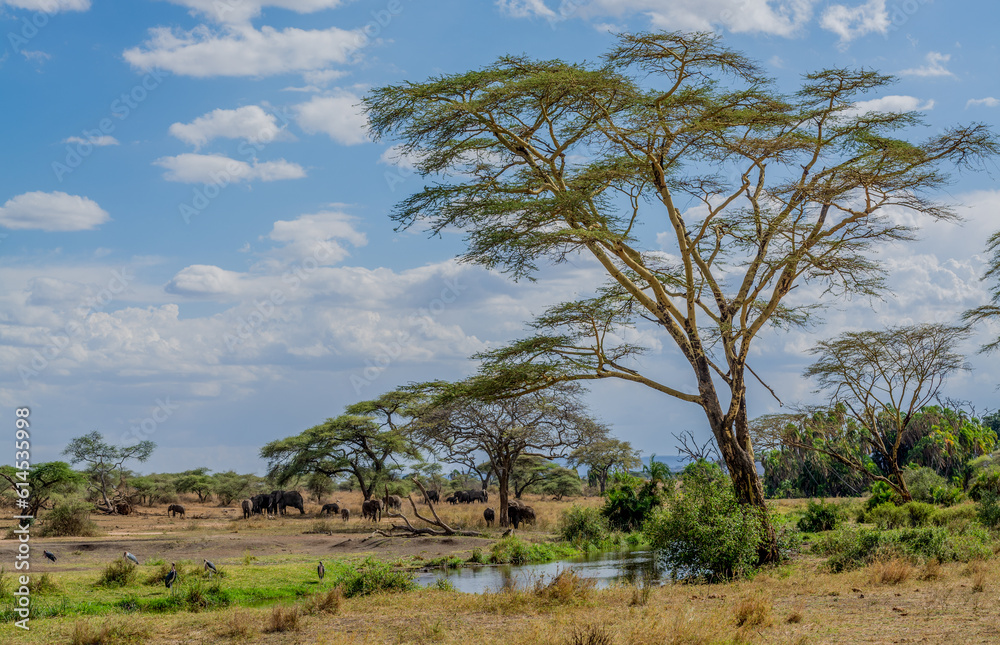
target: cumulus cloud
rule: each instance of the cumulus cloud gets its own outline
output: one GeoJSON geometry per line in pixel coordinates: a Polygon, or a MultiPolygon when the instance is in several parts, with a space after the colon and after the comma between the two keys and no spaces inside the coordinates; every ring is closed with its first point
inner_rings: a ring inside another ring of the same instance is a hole
{"type": "Polygon", "coordinates": [[[891,23],[886,6],[886,0],[870,0],[865,3],[854,7],[838,4],[829,6],[823,14],[820,21],[822,28],[837,34],[843,44],[870,33],[877,33],[886,34],[891,23]]]}
{"type": "Polygon", "coordinates": [[[216,183],[225,184],[244,181],[251,182],[255,180],[273,181],[306,177],[306,172],[300,165],[281,159],[274,161],[260,162],[255,160],[250,163],[233,159],[222,155],[207,155],[192,153],[186,153],[181,155],[158,158],[153,163],[166,169],[164,176],[165,180],[187,183],[216,183]]]}
{"type": "Polygon", "coordinates": [[[11,7],[49,13],[55,13],[67,11],[88,11],[91,5],[90,0],[0,0],[0,7],[5,5],[11,7]]]}
{"type": "Polygon", "coordinates": [[[343,145],[354,145],[369,141],[367,133],[368,124],[367,119],[360,105],[361,97],[346,91],[333,96],[317,96],[305,103],[295,106],[296,121],[303,130],[310,134],[321,132],[326,134],[335,141],[343,145]]]}
{"type": "Polygon", "coordinates": [[[222,2],[218,0],[169,0],[173,3],[191,8],[193,12],[204,15],[217,22],[224,23],[235,23],[246,22],[260,15],[263,7],[274,7],[294,11],[298,13],[311,13],[326,9],[336,8],[342,4],[342,0],[241,0],[237,2],[230,1],[222,2]]]}
{"type": "Polygon", "coordinates": [[[282,136],[283,130],[278,125],[276,116],[255,105],[230,110],[218,109],[199,117],[190,123],[175,123],[170,126],[169,134],[193,146],[197,149],[216,138],[242,139],[254,143],[265,143],[273,141],[282,136]]]}
{"type": "Polygon", "coordinates": [[[844,111],[849,115],[860,115],[870,112],[894,112],[898,113],[914,111],[924,111],[933,109],[935,102],[931,100],[923,101],[913,96],[901,95],[890,95],[884,97],[855,103],[851,109],[844,111]]]}
{"type": "Polygon", "coordinates": [[[503,12],[515,18],[538,17],[554,21],[578,17],[585,19],[601,19],[609,16],[620,18],[639,13],[647,16],[654,28],[673,30],[710,30],[717,24],[735,33],[759,33],[787,36],[795,35],[811,18],[814,0],[594,0],[559,4],[558,10],[554,10],[543,0],[499,0],[498,4],[503,12]]]}
{"type": "Polygon", "coordinates": [[[267,237],[273,241],[283,243],[282,255],[297,259],[312,256],[321,264],[332,264],[341,262],[348,254],[347,250],[336,241],[341,240],[348,242],[355,247],[361,247],[367,244],[367,237],[354,226],[356,218],[338,211],[325,211],[314,214],[303,215],[291,221],[280,220],[275,222],[271,231],[267,237]]]}
{"type": "Polygon", "coordinates": [[[110,220],[110,216],[94,201],[86,197],[68,194],[60,191],[48,192],[34,191],[16,196],[8,200],[0,209],[0,225],[9,229],[34,229],[48,231],[73,231],[90,230],[110,220]]]}
{"type": "Polygon", "coordinates": [[[925,58],[927,64],[921,67],[911,68],[900,71],[899,74],[906,76],[929,77],[954,76],[954,74],[945,67],[952,56],[937,52],[930,51],[925,58]]]}
{"type": "Polygon", "coordinates": [[[980,99],[971,99],[966,103],[966,108],[979,106],[990,107],[997,107],[1000,103],[1000,99],[992,97],[987,97],[980,99]]]}
{"type": "Polygon", "coordinates": [[[85,138],[74,136],[69,137],[63,140],[63,143],[67,143],[88,144],[99,147],[117,145],[119,145],[119,141],[115,137],[108,135],[103,135],[99,136],[85,138]]]}
{"type": "Polygon", "coordinates": [[[157,27],[150,30],[150,38],[141,46],[124,51],[124,59],[134,67],[143,70],[158,68],[180,75],[203,78],[217,76],[254,76],[263,77],[286,73],[320,70],[335,64],[347,63],[352,54],[367,43],[368,39],[362,30],[345,30],[334,27],[323,30],[305,30],[294,28],[279,30],[264,25],[259,31],[249,26],[224,26],[216,31],[203,24],[189,31],[176,30],[165,27],[157,27]]]}

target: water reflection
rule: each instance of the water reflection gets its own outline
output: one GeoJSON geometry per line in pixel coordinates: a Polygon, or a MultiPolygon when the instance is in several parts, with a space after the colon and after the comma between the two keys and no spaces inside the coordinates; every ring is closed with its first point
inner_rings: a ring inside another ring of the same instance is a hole
{"type": "Polygon", "coordinates": [[[623,583],[639,584],[645,581],[659,581],[664,575],[663,567],[651,551],[627,551],[616,553],[598,553],[565,560],[542,564],[485,566],[481,567],[473,566],[443,571],[431,571],[418,574],[416,580],[422,586],[433,585],[440,577],[449,580],[457,591],[472,593],[492,592],[514,587],[530,587],[542,579],[550,579],[565,569],[572,569],[581,577],[595,580],[597,589],[623,583]]]}

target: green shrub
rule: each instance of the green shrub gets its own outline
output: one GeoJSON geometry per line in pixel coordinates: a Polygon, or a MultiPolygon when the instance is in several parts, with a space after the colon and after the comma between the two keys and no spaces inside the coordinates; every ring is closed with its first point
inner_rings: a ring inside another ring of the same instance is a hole
{"type": "Polygon", "coordinates": [[[590,544],[598,544],[607,539],[610,533],[610,527],[607,519],[598,508],[573,505],[563,513],[560,520],[559,533],[562,539],[577,545],[590,544]]]}
{"type": "Polygon", "coordinates": [[[821,500],[817,501],[809,500],[804,516],[799,520],[798,525],[799,530],[807,532],[815,532],[834,530],[842,518],[841,512],[838,506],[834,502],[826,503],[821,500]]]}
{"type": "Polygon", "coordinates": [[[882,530],[899,528],[908,525],[909,518],[907,513],[901,508],[890,502],[885,502],[867,511],[864,518],[866,523],[875,524],[877,528],[882,530]]]}
{"type": "Polygon", "coordinates": [[[643,480],[625,473],[615,473],[606,494],[606,499],[601,511],[612,529],[626,532],[639,529],[650,515],[653,510],[659,506],[662,500],[662,495],[657,479],[643,480]]]}
{"type": "Polygon", "coordinates": [[[991,490],[986,490],[981,493],[977,513],[977,519],[985,526],[992,528],[997,528],[1000,524],[1000,500],[998,500],[998,495],[991,490]]]}
{"type": "Polygon", "coordinates": [[[962,490],[956,486],[947,485],[943,486],[935,487],[932,490],[932,502],[937,505],[944,506],[952,506],[960,503],[964,500],[965,496],[962,490]]]}
{"type": "Polygon", "coordinates": [[[870,496],[866,502],[865,506],[866,510],[870,510],[887,503],[897,504],[901,503],[901,499],[892,487],[881,481],[874,481],[870,487],[870,496]]]}
{"type": "Polygon", "coordinates": [[[84,500],[71,498],[58,503],[54,507],[43,519],[40,537],[57,537],[61,536],[92,537],[99,535],[98,525],[90,519],[93,506],[84,500]]]}
{"type": "Polygon", "coordinates": [[[660,553],[674,578],[701,577],[712,580],[737,578],[752,575],[756,564],[758,547],[762,539],[763,519],[759,510],[739,503],[727,478],[714,478],[711,472],[702,469],[684,472],[680,489],[669,492],[664,508],[655,511],[643,528],[652,548],[660,553]]]}
{"type": "Polygon", "coordinates": [[[99,586],[111,588],[121,587],[125,587],[135,583],[137,576],[137,567],[131,562],[121,557],[114,560],[106,566],[96,584],[99,586]]]}
{"type": "Polygon", "coordinates": [[[369,557],[359,564],[344,566],[337,574],[334,584],[343,586],[344,596],[348,598],[386,592],[403,592],[413,590],[418,587],[411,572],[398,570],[388,563],[369,557]]]}
{"type": "Polygon", "coordinates": [[[981,525],[971,524],[958,535],[940,527],[909,528],[883,531],[865,528],[857,529],[844,528],[821,537],[814,546],[814,551],[828,556],[827,566],[835,572],[866,566],[874,562],[899,557],[920,561],[936,559],[940,562],[955,561],[967,562],[992,556],[989,533],[981,525]]]}
{"type": "Polygon", "coordinates": [[[931,523],[935,526],[942,526],[948,528],[951,533],[961,533],[972,522],[977,521],[978,506],[975,504],[962,504],[964,505],[954,506],[949,508],[937,509],[931,519],[931,523]]]}
{"type": "Polygon", "coordinates": [[[947,480],[930,467],[908,468],[903,474],[903,479],[913,499],[918,501],[927,502],[933,502],[933,489],[936,487],[943,487],[947,485],[947,480]]]}
{"type": "Polygon", "coordinates": [[[992,493],[995,495],[1000,495],[1000,470],[992,468],[987,470],[979,472],[969,490],[969,496],[978,502],[986,493],[992,493]]]}
{"type": "Polygon", "coordinates": [[[930,526],[932,518],[938,510],[932,504],[916,501],[911,501],[901,507],[906,512],[910,527],[921,527],[930,526]]]}

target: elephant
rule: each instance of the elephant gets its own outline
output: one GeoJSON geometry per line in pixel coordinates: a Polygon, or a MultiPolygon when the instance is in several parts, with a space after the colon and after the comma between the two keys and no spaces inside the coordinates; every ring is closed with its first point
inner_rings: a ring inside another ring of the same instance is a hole
{"type": "Polygon", "coordinates": [[[267,514],[276,515],[279,513],[279,501],[284,492],[280,490],[276,490],[267,495],[267,514]]]}
{"type": "Polygon", "coordinates": [[[470,490],[466,492],[468,496],[468,502],[471,503],[476,501],[480,501],[484,503],[488,503],[488,494],[486,490],[470,490]]]}
{"type": "Polygon", "coordinates": [[[493,508],[486,508],[483,513],[483,516],[487,526],[491,526],[495,520],[495,512],[493,508]]]}
{"type": "Polygon", "coordinates": [[[341,517],[345,523],[349,521],[350,517],[350,512],[348,508],[345,507],[340,510],[341,517]]]}
{"type": "Polygon", "coordinates": [[[470,503],[469,491],[463,490],[455,492],[455,496],[458,503],[470,503]]]}
{"type": "Polygon", "coordinates": [[[252,514],[263,514],[266,512],[266,508],[268,504],[268,496],[264,494],[259,494],[251,497],[252,509],[252,514]]]}
{"type": "Polygon", "coordinates": [[[401,511],[402,507],[402,501],[400,497],[396,495],[387,495],[384,501],[384,506],[387,511],[391,509],[395,511],[401,511]]]}
{"type": "Polygon", "coordinates": [[[452,504],[457,504],[458,501],[456,495],[452,495],[445,498],[445,502],[452,504]]]}
{"type": "Polygon", "coordinates": [[[178,513],[182,518],[185,516],[185,510],[183,506],[176,504],[168,505],[167,514],[175,517],[178,513]]]}
{"type": "Polygon", "coordinates": [[[253,505],[250,500],[243,500],[241,503],[244,519],[248,519],[252,516],[253,505]]]}
{"type": "Polygon", "coordinates": [[[426,492],[427,501],[430,502],[440,503],[440,496],[438,490],[431,490],[426,492]]]}
{"type": "Polygon", "coordinates": [[[295,508],[299,510],[300,514],[304,514],[304,501],[302,495],[297,491],[279,491],[280,494],[277,499],[277,507],[281,514],[284,514],[287,507],[295,508]]]}
{"type": "Polygon", "coordinates": [[[338,502],[324,504],[320,512],[322,514],[330,514],[339,515],[341,510],[338,502]]]}
{"type": "Polygon", "coordinates": [[[534,525],[536,518],[535,512],[533,508],[522,503],[518,502],[517,504],[511,502],[508,506],[508,517],[512,526],[516,529],[522,523],[526,524],[530,523],[534,525]]]}
{"type": "Polygon", "coordinates": [[[382,511],[382,501],[377,499],[370,499],[364,501],[362,504],[362,518],[369,519],[374,522],[380,522],[382,511]]]}

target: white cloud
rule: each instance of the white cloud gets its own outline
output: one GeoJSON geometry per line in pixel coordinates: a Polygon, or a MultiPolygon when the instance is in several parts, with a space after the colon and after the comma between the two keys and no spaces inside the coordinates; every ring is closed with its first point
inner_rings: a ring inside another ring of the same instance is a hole
{"type": "Polygon", "coordinates": [[[9,229],[34,229],[48,231],[73,231],[90,230],[110,220],[110,216],[95,202],[88,198],[57,191],[50,193],[35,191],[16,196],[8,200],[0,209],[0,225],[9,229]]]}
{"type": "Polygon", "coordinates": [[[84,138],[75,136],[69,137],[63,140],[63,143],[67,143],[88,144],[99,147],[117,145],[119,145],[119,141],[115,137],[108,135],[100,135],[102,136],[84,138]]]}
{"type": "Polygon", "coordinates": [[[334,96],[317,96],[305,103],[295,106],[296,122],[308,133],[323,132],[335,141],[344,145],[354,145],[369,141],[367,133],[368,123],[360,103],[362,98],[349,92],[343,92],[334,96]]]}
{"type": "Polygon", "coordinates": [[[933,109],[935,103],[932,99],[924,102],[915,97],[904,95],[890,95],[884,97],[855,103],[851,109],[844,111],[849,115],[860,115],[870,112],[894,112],[898,113],[914,111],[924,111],[933,109]]]}
{"type": "Polygon", "coordinates": [[[152,163],[166,169],[164,176],[165,180],[189,183],[210,183],[225,184],[244,181],[250,182],[255,180],[270,181],[301,178],[306,176],[305,170],[297,164],[280,159],[276,161],[261,162],[255,161],[248,163],[220,155],[206,155],[191,153],[186,153],[177,156],[160,158],[152,163]]]}
{"type": "Polygon", "coordinates": [[[142,46],[126,50],[123,57],[134,67],[144,70],[160,68],[176,74],[202,78],[217,76],[269,76],[283,73],[313,71],[348,62],[351,54],[369,42],[362,30],[347,31],[334,27],[323,30],[306,30],[291,28],[279,30],[264,25],[259,31],[247,26],[243,27],[227,26],[218,31],[201,24],[190,31],[174,30],[164,27],[150,29],[150,37],[142,46]]]}
{"type": "Polygon", "coordinates": [[[49,13],[54,13],[66,11],[86,11],[90,9],[91,4],[90,0],[0,0],[0,6],[6,5],[11,7],[49,13]]]}
{"type": "Polygon", "coordinates": [[[886,0],[870,0],[864,4],[853,7],[839,4],[829,6],[823,14],[820,21],[822,28],[839,35],[841,43],[846,43],[854,39],[870,33],[886,34],[891,23],[886,8],[886,0]]]}
{"type": "Polygon", "coordinates": [[[267,112],[259,106],[253,105],[238,108],[233,110],[217,109],[200,117],[189,123],[175,123],[170,126],[169,133],[180,140],[199,148],[215,138],[243,139],[252,143],[267,143],[278,139],[284,132],[278,125],[275,115],[267,112]]]}
{"type": "Polygon", "coordinates": [[[937,52],[930,51],[925,58],[927,64],[921,67],[906,69],[899,72],[900,75],[908,76],[929,77],[954,76],[954,74],[945,67],[951,56],[937,52]]]}
{"type": "Polygon", "coordinates": [[[814,0],[594,0],[578,2],[562,2],[555,11],[543,0],[499,0],[498,4],[503,12],[515,18],[539,17],[554,21],[577,17],[590,20],[611,16],[618,18],[634,14],[646,14],[654,28],[672,30],[712,30],[713,26],[720,25],[735,33],[760,33],[788,36],[794,35],[811,19],[814,0]]]}
{"type": "Polygon", "coordinates": [[[332,211],[325,211],[314,214],[303,215],[291,221],[280,220],[275,222],[267,238],[284,244],[281,248],[269,253],[269,257],[292,261],[296,261],[309,256],[320,265],[338,264],[349,255],[348,250],[338,241],[343,240],[355,247],[361,247],[367,245],[367,237],[353,226],[356,218],[340,212],[332,211]]]}
{"type": "Polygon", "coordinates": [[[1000,103],[1000,99],[992,97],[987,97],[980,99],[971,99],[967,101],[966,108],[977,106],[993,107],[997,107],[1000,103]]]}
{"type": "Polygon", "coordinates": [[[170,2],[191,8],[195,12],[202,14],[217,22],[224,23],[237,23],[246,22],[260,15],[263,7],[275,7],[294,11],[300,13],[311,13],[322,10],[335,8],[342,4],[342,0],[231,0],[227,1],[213,0],[170,0],[170,2]]]}

